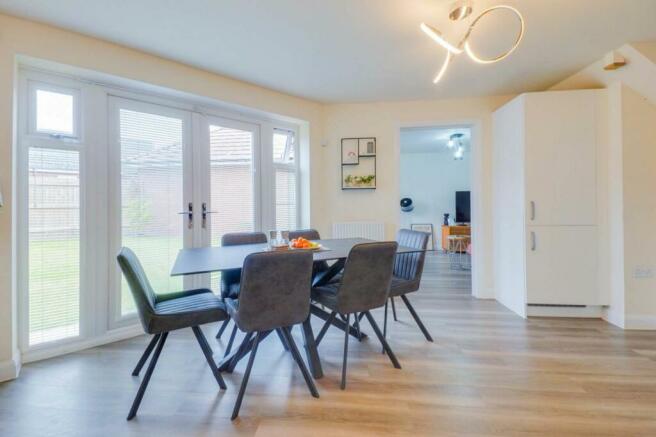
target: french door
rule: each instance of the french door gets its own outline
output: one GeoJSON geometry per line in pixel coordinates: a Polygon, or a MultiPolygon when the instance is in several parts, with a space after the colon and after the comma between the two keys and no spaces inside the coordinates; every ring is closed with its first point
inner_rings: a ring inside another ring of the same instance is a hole
{"type": "MultiPolygon", "coordinates": [[[[110,159],[112,163],[110,187],[114,187],[112,215],[113,251],[117,252],[121,246],[129,247],[137,254],[155,291],[160,294],[192,287],[209,286],[218,292],[218,274],[193,277],[170,277],[170,270],[180,249],[220,244],[221,236],[227,232],[251,231],[260,229],[260,187],[259,174],[256,170],[259,166],[259,125],[206,116],[198,113],[134,100],[112,97],[110,101],[110,159]]],[[[113,277],[115,325],[133,319],[135,310],[130,291],[117,268],[113,277]]]]}

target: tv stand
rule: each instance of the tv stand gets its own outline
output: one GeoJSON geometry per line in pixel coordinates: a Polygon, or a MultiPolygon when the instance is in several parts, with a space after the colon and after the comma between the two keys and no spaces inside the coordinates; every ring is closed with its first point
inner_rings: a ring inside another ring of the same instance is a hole
{"type": "Polygon", "coordinates": [[[471,226],[467,224],[463,224],[461,225],[456,225],[450,226],[442,225],[442,233],[441,246],[444,251],[450,251],[451,247],[450,246],[449,236],[455,236],[453,235],[464,236],[471,236],[471,226]]]}

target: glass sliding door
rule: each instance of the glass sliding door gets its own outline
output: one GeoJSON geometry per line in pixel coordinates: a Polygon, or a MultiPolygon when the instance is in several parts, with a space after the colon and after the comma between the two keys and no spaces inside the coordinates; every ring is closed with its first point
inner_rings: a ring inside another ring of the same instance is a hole
{"type": "MultiPolygon", "coordinates": [[[[112,97],[112,114],[114,118],[114,153],[119,155],[114,159],[117,164],[120,195],[116,196],[120,210],[120,216],[114,228],[119,238],[116,242],[116,251],[121,245],[130,248],[137,254],[156,293],[166,293],[183,289],[183,278],[170,276],[170,271],[179,250],[190,245],[193,220],[187,213],[192,202],[190,177],[186,168],[191,165],[190,113],[166,107],[112,97]]],[[[119,313],[121,318],[134,312],[134,302],[126,282],[121,276],[119,313]]]]}

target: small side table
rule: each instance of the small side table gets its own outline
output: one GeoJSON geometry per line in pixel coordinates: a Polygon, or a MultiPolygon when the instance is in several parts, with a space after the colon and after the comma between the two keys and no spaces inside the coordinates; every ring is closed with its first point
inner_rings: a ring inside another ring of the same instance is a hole
{"type": "Polygon", "coordinates": [[[467,251],[467,248],[471,240],[470,236],[466,235],[450,235],[448,238],[448,251],[450,267],[452,269],[468,270],[471,269],[471,265],[467,251]]]}

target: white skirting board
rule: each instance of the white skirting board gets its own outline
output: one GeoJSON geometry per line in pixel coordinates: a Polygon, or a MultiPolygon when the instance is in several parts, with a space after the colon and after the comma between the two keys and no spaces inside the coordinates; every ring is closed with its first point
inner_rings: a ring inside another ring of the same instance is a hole
{"type": "MultiPolygon", "coordinates": [[[[20,372],[21,366],[21,361],[17,358],[6,360],[7,361],[0,362],[0,382],[7,381],[17,378],[20,372]]],[[[17,352],[14,356],[18,356],[17,352]]]]}
{"type": "Polygon", "coordinates": [[[624,329],[635,330],[656,330],[656,316],[642,315],[627,315],[625,318],[625,325],[624,329]]]}
{"type": "Polygon", "coordinates": [[[584,318],[602,318],[603,314],[603,306],[586,306],[582,307],[560,306],[545,306],[527,305],[527,317],[561,317],[584,318]]]}

